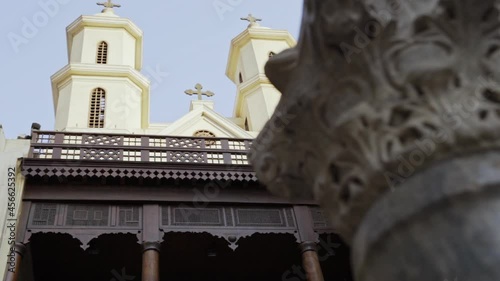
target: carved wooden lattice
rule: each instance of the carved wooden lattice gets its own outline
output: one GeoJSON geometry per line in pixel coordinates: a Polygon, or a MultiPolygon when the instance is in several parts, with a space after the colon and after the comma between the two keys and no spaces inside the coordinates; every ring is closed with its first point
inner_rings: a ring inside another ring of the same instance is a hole
{"type": "Polygon", "coordinates": [[[141,146],[142,142],[140,137],[125,137],[123,140],[123,145],[126,146],[141,146]]]}
{"type": "Polygon", "coordinates": [[[41,143],[48,144],[55,143],[55,135],[53,134],[38,134],[36,138],[36,143],[41,143]]]}
{"type": "Polygon", "coordinates": [[[257,226],[261,226],[286,227],[287,225],[285,219],[284,214],[282,209],[261,209],[239,208],[235,210],[236,226],[250,226],[254,227],[257,226]]]}
{"type": "Polygon", "coordinates": [[[29,227],[34,229],[39,228],[111,228],[138,229],[142,227],[141,207],[135,206],[123,206],[92,204],[58,204],[34,203],[31,208],[29,223],[29,227]]]}
{"type": "Polygon", "coordinates": [[[32,218],[32,223],[33,225],[42,226],[50,226],[55,224],[57,209],[57,204],[36,204],[34,207],[34,214],[32,218]]]}
{"type": "Polygon", "coordinates": [[[119,145],[123,145],[123,137],[121,136],[116,136],[96,135],[83,135],[83,144],[88,145],[115,145],[113,146],[119,145]]]}
{"type": "Polygon", "coordinates": [[[153,137],[149,138],[149,146],[154,147],[165,147],[167,146],[167,142],[166,138],[151,138],[153,137]]]}
{"type": "Polygon", "coordinates": [[[118,207],[119,211],[119,216],[118,225],[121,226],[129,226],[136,227],[140,226],[140,208],[138,207],[118,207]]]}
{"type": "Polygon", "coordinates": [[[69,205],[66,217],[66,225],[71,226],[109,226],[109,206],[80,205],[69,205]]]}
{"type": "Polygon", "coordinates": [[[292,208],[264,207],[228,207],[216,206],[203,208],[199,208],[187,206],[163,206],[161,213],[161,221],[163,226],[188,227],[200,227],[213,226],[234,228],[235,227],[245,228],[249,227],[254,228],[295,228],[294,216],[292,208]]]}
{"type": "Polygon", "coordinates": [[[171,160],[171,162],[181,162],[190,163],[205,163],[205,153],[193,152],[169,152],[169,156],[171,160]]]}
{"type": "Polygon", "coordinates": [[[245,141],[234,141],[230,140],[229,142],[228,140],[229,149],[234,150],[247,150],[250,149],[246,146],[245,141]]]}
{"type": "Polygon", "coordinates": [[[121,153],[123,153],[119,150],[101,149],[83,149],[83,153],[82,158],[86,160],[121,160],[121,153]]]}
{"type": "Polygon", "coordinates": [[[176,138],[174,139],[170,139],[168,142],[167,146],[169,147],[188,148],[201,148],[202,140],[203,139],[198,139],[180,138],[176,138]]]}
{"type": "Polygon", "coordinates": [[[48,132],[34,131],[30,154],[28,158],[43,159],[49,159],[105,161],[109,160],[131,162],[195,163],[223,165],[250,165],[246,154],[251,144],[251,140],[238,139],[202,138],[147,136],[123,135],[83,134],[60,132],[48,132]]]}
{"type": "Polygon", "coordinates": [[[123,151],[123,155],[122,160],[127,161],[141,161],[141,151],[133,150],[125,150],[127,151],[123,151]]]}
{"type": "Polygon", "coordinates": [[[186,208],[178,207],[173,209],[171,220],[173,225],[185,225],[208,226],[224,226],[223,208],[186,208]]]}
{"type": "Polygon", "coordinates": [[[53,157],[53,149],[35,148],[33,148],[33,158],[40,159],[52,159],[53,157]]]}
{"type": "Polygon", "coordinates": [[[64,135],[63,142],[65,144],[82,144],[82,141],[83,137],[79,135],[64,135]]]}
{"type": "Polygon", "coordinates": [[[325,215],[322,209],[318,207],[311,207],[310,209],[313,220],[314,226],[316,228],[324,228],[331,227],[331,225],[325,215]]]}
{"type": "Polygon", "coordinates": [[[80,159],[81,150],[79,149],[62,149],[61,152],[61,159],[77,160],[80,159]]]}
{"type": "Polygon", "coordinates": [[[231,156],[232,164],[239,165],[248,165],[249,163],[246,154],[231,154],[231,156]]]}

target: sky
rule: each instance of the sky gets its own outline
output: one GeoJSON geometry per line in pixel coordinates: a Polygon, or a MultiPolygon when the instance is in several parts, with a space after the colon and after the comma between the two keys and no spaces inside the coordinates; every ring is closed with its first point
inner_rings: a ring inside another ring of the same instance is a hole
{"type": "MultiPolygon", "coordinates": [[[[184,90],[193,88],[196,83],[203,83],[204,89],[214,92],[215,110],[225,116],[232,116],[236,91],[236,87],[225,75],[231,39],[247,28],[248,22],[239,20],[250,13],[263,20],[260,25],[275,29],[286,29],[298,40],[303,0],[149,0],[145,1],[113,0],[122,8],[115,8],[115,14],[130,19],[144,31],[144,59],[142,72],[151,80],[151,108],[150,119],[151,123],[173,122],[188,112],[190,97],[184,94],[184,90]]],[[[102,7],[89,0],[25,0],[23,1],[5,1],[2,5],[2,17],[0,21],[0,82],[2,86],[0,93],[0,121],[8,138],[15,138],[21,134],[29,134],[32,122],[36,122],[42,124],[42,130],[54,130],[54,114],[50,76],[67,64],[66,27],[81,15],[92,15],[100,12],[102,7]],[[31,25],[32,31],[26,28],[31,25]]]]}

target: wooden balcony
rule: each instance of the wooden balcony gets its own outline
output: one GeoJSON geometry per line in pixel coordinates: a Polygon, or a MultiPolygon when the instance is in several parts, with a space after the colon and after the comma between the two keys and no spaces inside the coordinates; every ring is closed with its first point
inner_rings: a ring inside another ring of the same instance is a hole
{"type": "Polygon", "coordinates": [[[96,134],[89,134],[58,132],[38,131],[33,133],[29,158],[44,159],[61,159],[106,161],[110,160],[121,161],[144,162],[179,163],[195,163],[235,165],[248,165],[247,156],[252,140],[244,139],[177,137],[130,135],[96,134]]]}
{"type": "Polygon", "coordinates": [[[134,175],[139,172],[141,177],[168,177],[174,171],[177,177],[184,178],[209,179],[214,178],[225,178],[234,179],[234,175],[238,175],[243,172],[249,178],[256,180],[252,169],[246,157],[253,140],[246,139],[180,137],[149,135],[130,135],[79,133],[43,131],[32,131],[32,141],[28,157],[23,160],[23,170],[26,175],[55,175],[64,174],[68,175],[76,173],[83,176],[82,169],[87,167],[86,171],[90,174],[100,176],[119,175],[126,176],[115,171],[126,168],[129,174],[134,167],[134,175]],[[61,167],[56,170],[55,166],[61,167]]]}

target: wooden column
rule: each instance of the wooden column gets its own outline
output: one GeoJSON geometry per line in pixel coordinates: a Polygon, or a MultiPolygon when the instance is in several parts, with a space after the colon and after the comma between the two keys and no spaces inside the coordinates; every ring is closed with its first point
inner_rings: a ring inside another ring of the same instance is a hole
{"type": "Polygon", "coordinates": [[[7,263],[6,281],[16,281],[18,280],[19,272],[21,268],[22,259],[26,251],[26,247],[22,244],[20,243],[16,243],[13,247],[13,251],[9,253],[7,263]]]}
{"type": "Polygon", "coordinates": [[[317,251],[317,247],[315,242],[304,242],[300,244],[300,248],[302,256],[303,267],[306,273],[307,281],[323,281],[324,279],[318,257],[317,251]]]}
{"type": "Polygon", "coordinates": [[[142,275],[142,281],[159,281],[160,279],[159,275],[160,275],[159,271],[160,253],[160,243],[156,242],[143,242],[143,252],[142,275]]]}

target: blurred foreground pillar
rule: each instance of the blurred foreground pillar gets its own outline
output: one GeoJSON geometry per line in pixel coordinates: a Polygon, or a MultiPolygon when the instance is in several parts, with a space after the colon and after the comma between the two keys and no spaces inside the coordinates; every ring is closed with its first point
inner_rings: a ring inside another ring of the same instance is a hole
{"type": "Polygon", "coordinates": [[[273,57],[266,67],[266,74],[283,95],[274,115],[254,142],[250,157],[259,179],[274,193],[293,198],[315,198],[328,213],[336,229],[351,246],[353,270],[358,281],[442,281],[469,280],[500,281],[500,191],[500,19],[499,6],[496,1],[452,0],[399,1],[385,0],[306,0],[300,41],[296,47],[273,57]]]}

